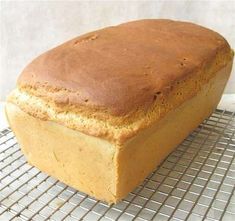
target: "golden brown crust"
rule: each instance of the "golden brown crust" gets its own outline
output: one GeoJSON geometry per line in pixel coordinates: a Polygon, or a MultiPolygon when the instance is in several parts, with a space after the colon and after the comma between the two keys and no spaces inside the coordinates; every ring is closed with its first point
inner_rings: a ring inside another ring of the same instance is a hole
{"type": "Polygon", "coordinates": [[[141,110],[126,118],[112,116],[107,113],[102,113],[106,120],[99,118],[90,112],[86,111],[83,112],[75,107],[73,109],[64,107],[57,106],[55,103],[46,101],[45,99],[32,95],[24,91],[17,89],[12,92],[8,98],[8,101],[13,103],[20,107],[24,111],[33,116],[40,119],[54,121],[73,129],[77,130],[90,135],[103,138],[119,145],[122,144],[142,130],[154,124],[163,118],[167,113],[176,108],[186,101],[195,96],[201,89],[201,88],[217,75],[220,75],[224,73],[228,73],[228,76],[231,71],[232,65],[232,61],[226,64],[226,66],[216,72],[215,70],[217,66],[218,60],[216,59],[213,65],[204,70],[200,70],[197,74],[182,81],[169,90],[168,94],[160,95],[156,100],[152,108],[145,112],[141,110]]]}
{"type": "Polygon", "coordinates": [[[54,121],[87,134],[104,138],[114,143],[121,144],[135,135],[141,130],[150,126],[162,118],[169,112],[197,94],[203,85],[215,76],[217,72],[225,67],[230,71],[232,65],[233,53],[228,44],[219,34],[199,26],[189,23],[166,20],[142,20],[100,30],[72,40],[40,56],[27,67],[20,76],[17,89],[9,96],[8,101],[16,104],[23,110],[33,116],[41,119],[54,121]]]}
{"type": "Polygon", "coordinates": [[[100,119],[107,118],[111,115],[116,119],[116,123],[123,123],[118,116],[130,119],[130,116],[134,119],[142,113],[146,113],[155,106],[156,100],[160,92],[162,96],[166,96],[175,84],[213,65],[214,69],[219,69],[225,65],[231,58],[230,47],[224,38],[215,32],[194,24],[168,20],[143,20],[126,23],[115,27],[110,27],[87,34],[67,42],[58,47],[47,52],[37,58],[25,68],[18,81],[18,87],[23,91],[52,103],[58,108],[64,108],[71,111],[85,112],[100,119]],[[214,64],[216,57],[220,57],[218,64],[214,64]]]}

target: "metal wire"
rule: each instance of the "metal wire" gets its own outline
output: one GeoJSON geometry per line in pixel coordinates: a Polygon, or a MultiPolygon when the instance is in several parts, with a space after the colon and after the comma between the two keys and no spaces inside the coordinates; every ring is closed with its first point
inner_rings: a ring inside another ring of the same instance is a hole
{"type": "Polygon", "coordinates": [[[235,220],[235,113],[221,110],[217,110],[207,119],[184,140],[165,160],[156,170],[146,178],[144,182],[131,193],[121,202],[115,205],[110,206],[100,201],[94,199],[83,193],[79,192],[51,177],[41,172],[27,163],[19,148],[15,138],[10,129],[8,128],[0,132],[0,220],[34,220],[38,221],[45,220],[52,220],[56,221],[63,220],[69,221],[82,220],[156,220],[164,221],[167,220],[179,221],[186,220],[216,220],[235,220]]]}

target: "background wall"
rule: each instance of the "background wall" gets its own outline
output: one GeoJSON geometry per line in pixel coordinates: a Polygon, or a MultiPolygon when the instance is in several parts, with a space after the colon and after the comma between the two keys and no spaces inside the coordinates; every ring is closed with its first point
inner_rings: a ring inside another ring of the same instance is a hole
{"type": "MultiPolygon", "coordinates": [[[[0,67],[0,100],[4,100],[6,95],[15,85],[17,77],[27,63],[29,63],[34,57],[47,50],[67,40],[85,32],[91,31],[105,26],[118,24],[126,21],[144,18],[167,18],[191,21],[206,26],[219,32],[228,40],[233,48],[235,48],[235,0],[200,0],[181,0],[161,1],[156,1],[1,1],[0,14],[1,39],[0,40],[0,56],[1,60],[0,67]]],[[[235,93],[235,69],[225,91],[225,93],[235,93]]]]}

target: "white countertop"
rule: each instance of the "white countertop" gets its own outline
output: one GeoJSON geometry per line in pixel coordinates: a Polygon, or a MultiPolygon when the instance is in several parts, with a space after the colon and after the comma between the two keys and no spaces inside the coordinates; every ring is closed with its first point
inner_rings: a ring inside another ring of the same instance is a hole
{"type": "MultiPolygon", "coordinates": [[[[234,112],[235,110],[235,94],[224,94],[218,106],[218,109],[221,109],[234,112]]],[[[4,110],[4,102],[0,102],[0,130],[1,130],[9,126],[7,121],[6,118],[4,110]]]]}
{"type": "Polygon", "coordinates": [[[5,128],[8,127],[8,123],[5,115],[4,106],[4,102],[0,102],[0,131],[5,128]]]}

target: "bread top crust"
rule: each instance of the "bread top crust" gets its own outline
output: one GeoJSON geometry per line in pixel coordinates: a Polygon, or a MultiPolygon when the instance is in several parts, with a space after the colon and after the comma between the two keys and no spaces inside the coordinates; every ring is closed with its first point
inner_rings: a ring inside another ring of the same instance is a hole
{"type": "Polygon", "coordinates": [[[102,113],[109,115],[117,117],[123,117],[133,115],[141,110],[141,112],[146,112],[153,106],[158,96],[165,96],[174,86],[188,77],[192,76],[200,70],[211,65],[215,61],[216,57],[220,57],[220,63],[215,67],[218,69],[225,65],[232,57],[230,48],[227,42],[222,36],[215,32],[200,26],[191,23],[168,20],[154,19],[149,20],[142,20],[125,23],[117,26],[102,29],[81,36],[71,40],[43,54],[30,63],[23,71],[18,80],[18,88],[28,93],[41,98],[52,103],[61,108],[66,106],[66,111],[70,106],[74,109],[91,112],[102,113]]]}

